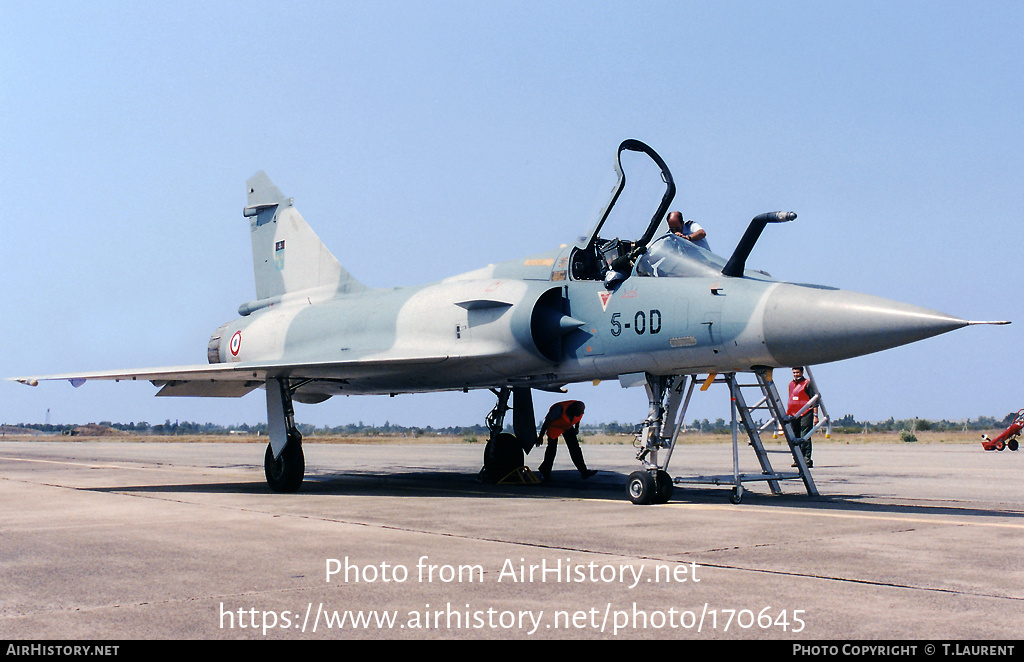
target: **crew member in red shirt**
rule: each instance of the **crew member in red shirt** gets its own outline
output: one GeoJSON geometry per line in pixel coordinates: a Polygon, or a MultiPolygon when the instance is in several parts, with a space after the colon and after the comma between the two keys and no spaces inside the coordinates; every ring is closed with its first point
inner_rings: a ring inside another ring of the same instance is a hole
{"type": "MultiPolygon", "coordinates": [[[[804,367],[793,367],[793,380],[789,386],[789,399],[787,409],[787,416],[794,416],[814,397],[815,392],[811,384],[804,376],[804,367]]],[[[799,417],[792,419],[791,423],[795,438],[804,437],[818,422],[817,407],[812,407],[799,417]]],[[[811,437],[807,437],[807,439],[799,442],[799,447],[804,457],[807,466],[812,468],[813,464],[811,457],[812,449],[811,437]]]]}
{"type": "Polygon", "coordinates": [[[587,469],[578,441],[579,425],[584,413],[585,407],[583,402],[571,400],[553,404],[549,410],[542,425],[536,444],[539,446],[547,435],[547,446],[544,459],[538,470],[545,480],[549,480],[557,449],[557,440],[559,436],[563,437],[571,459],[583,478],[587,479],[596,474],[596,470],[587,469]]]}

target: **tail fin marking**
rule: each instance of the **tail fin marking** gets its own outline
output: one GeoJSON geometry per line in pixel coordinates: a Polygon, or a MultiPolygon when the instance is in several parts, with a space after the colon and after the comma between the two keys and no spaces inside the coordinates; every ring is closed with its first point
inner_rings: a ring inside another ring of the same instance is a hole
{"type": "Polygon", "coordinates": [[[250,225],[257,301],[280,298],[285,295],[315,288],[331,289],[341,293],[357,292],[366,289],[344,269],[295,208],[291,198],[285,198],[264,172],[260,171],[247,181],[247,203],[243,215],[250,218],[250,225]]]}

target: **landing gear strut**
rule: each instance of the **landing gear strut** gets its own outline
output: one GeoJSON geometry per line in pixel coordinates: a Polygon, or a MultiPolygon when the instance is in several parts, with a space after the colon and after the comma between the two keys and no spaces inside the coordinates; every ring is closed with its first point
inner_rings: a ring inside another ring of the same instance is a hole
{"type": "Polygon", "coordinates": [[[490,435],[484,454],[484,465],[477,479],[483,482],[497,482],[524,465],[524,455],[534,447],[536,432],[531,389],[527,387],[503,388],[499,390],[491,389],[497,397],[497,403],[485,419],[490,435]],[[503,432],[505,415],[509,409],[513,409],[513,435],[503,432]],[[510,396],[514,399],[514,404],[511,408],[508,403],[510,396]]]}
{"type": "MultiPolygon", "coordinates": [[[[632,503],[639,505],[667,503],[672,495],[674,487],[673,481],[667,470],[676,435],[686,408],[686,403],[679,409],[687,382],[687,376],[669,377],[648,374],[646,385],[651,412],[638,433],[639,451],[636,458],[644,465],[642,469],[631,474],[627,484],[627,493],[632,503]],[[663,449],[666,453],[663,461],[659,461],[659,454],[663,449]]],[[[693,384],[686,394],[687,404],[693,384]]]]}
{"type": "Polygon", "coordinates": [[[292,402],[292,395],[298,387],[291,387],[286,379],[270,378],[266,383],[268,418],[268,428],[270,439],[265,456],[265,475],[269,486],[274,492],[290,493],[298,490],[304,478],[304,456],[301,444],[302,436],[295,424],[292,402]]]}

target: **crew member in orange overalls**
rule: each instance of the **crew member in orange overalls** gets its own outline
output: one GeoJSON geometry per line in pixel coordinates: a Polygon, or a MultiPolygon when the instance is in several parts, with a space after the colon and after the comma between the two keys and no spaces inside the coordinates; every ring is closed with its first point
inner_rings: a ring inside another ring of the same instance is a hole
{"type": "MultiPolygon", "coordinates": [[[[789,386],[789,399],[787,409],[787,416],[794,416],[806,405],[815,394],[814,390],[809,381],[804,376],[804,367],[795,367],[792,369],[793,379],[789,386]]],[[[800,438],[807,434],[818,421],[817,407],[812,407],[798,418],[794,418],[791,423],[795,437],[800,438]]],[[[812,445],[810,436],[804,441],[800,442],[799,446],[808,468],[814,466],[811,459],[812,445]]]]}
{"type": "Polygon", "coordinates": [[[559,436],[563,437],[572,461],[584,479],[588,478],[596,474],[597,470],[589,470],[586,466],[578,441],[579,425],[584,413],[585,406],[583,402],[571,400],[554,404],[549,410],[542,425],[536,444],[538,446],[542,443],[545,435],[547,436],[547,446],[544,459],[538,470],[545,480],[549,480],[557,449],[557,440],[559,436]]]}

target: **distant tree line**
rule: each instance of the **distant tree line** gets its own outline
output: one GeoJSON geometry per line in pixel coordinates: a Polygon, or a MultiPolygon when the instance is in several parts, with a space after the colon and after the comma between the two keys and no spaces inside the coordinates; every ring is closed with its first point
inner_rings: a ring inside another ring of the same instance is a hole
{"type": "MultiPolygon", "coordinates": [[[[318,427],[307,424],[298,424],[300,432],[305,436],[346,436],[405,435],[410,436],[437,435],[482,435],[485,439],[488,434],[486,427],[482,425],[434,428],[430,426],[422,427],[408,427],[391,424],[387,421],[383,426],[369,425],[361,422],[333,427],[326,426],[318,427]]],[[[95,425],[137,434],[152,435],[221,435],[240,434],[265,435],[267,431],[267,423],[227,425],[167,420],[161,424],[151,424],[145,421],[125,423],[102,421],[95,425]]],[[[16,427],[54,433],[69,433],[78,428],[80,424],[18,424],[16,427]]]]}
{"type": "MultiPolygon", "coordinates": [[[[851,413],[832,420],[833,431],[839,433],[942,431],[980,431],[1005,428],[1010,425],[1016,416],[1015,411],[1002,418],[983,416],[965,421],[932,420],[919,418],[907,419],[890,418],[881,422],[858,421],[851,413]]],[[[490,433],[484,425],[439,427],[407,427],[386,422],[382,425],[368,425],[361,422],[343,425],[318,427],[307,424],[299,424],[300,431],[305,437],[326,436],[461,436],[468,439],[479,438],[486,439],[490,433]]],[[[266,435],[267,423],[251,425],[245,423],[228,426],[211,423],[200,423],[185,421],[168,421],[161,424],[151,424],[145,421],[125,423],[102,421],[97,425],[136,434],[163,435],[220,435],[239,434],[266,435]]],[[[613,422],[584,424],[580,426],[582,434],[628,435],[637,432],[641,425],[613,422]]],[[[731,432],[731,422],[719,418],[712,422],[706,419],[695,419],[685,427],[692,432],[713,434],[731,432]]],[[[76,424],[20,424],[16,427],[54,433],[69,433],[80,426],[76,424]]]]}
{"type": "MultiPolygon", "coordinates": [[[[893,417],[881,422],[858,421],[851,413],[832,420],[832,430],[838,433],[856,433],[914,431],[981,431],[1004,428],[1010,425],[1016,417],[1017,412],[1012,412],[1000,419],[988,416],[982,416],[964,421],[932,420],[920,418],[906,419],[897,419],[893,417]]],[[[712,421],[696,419],[686,424],[686,429],[692,432],[718,434],[731,432],[731,422],[721,418],[712,421]]],[[[638,429],[640,425],[627,425],[614,422],[581,426],[582,433],[631,434],[638,429]]],[[[755,422],[760,426],[765,421],[762,419],[755,422]]]]}
{"type": "Polygon", "coordinates": [[[848,414],[841,418],[832,420],[833,430],[840,432],[891,432],[903,430],[912,431],[979,431],[1004,428],[1010,425],[1016,417],[1017,412],[1012,412],[1000,419],[987,416],[981,416],[976,419],[969,419],[965,421],[932,420],[919,418],[907,419],[895,419],[891,417],[885,421],[879,422],[865,422],[857,421],[852,415],[848,414]]]}

